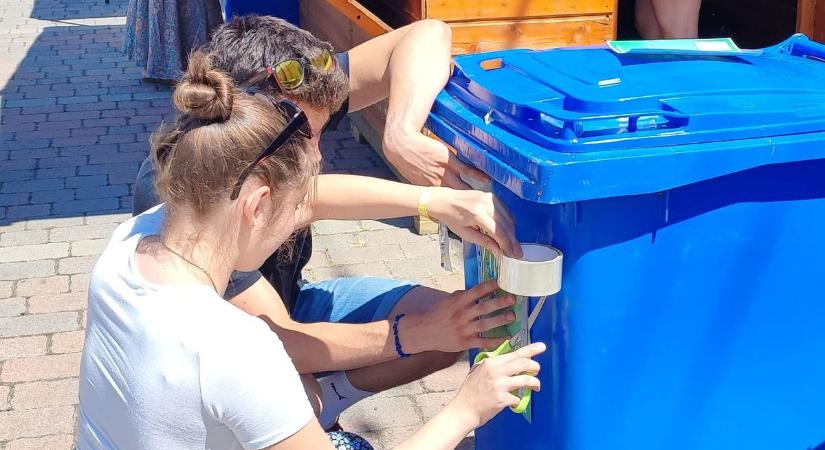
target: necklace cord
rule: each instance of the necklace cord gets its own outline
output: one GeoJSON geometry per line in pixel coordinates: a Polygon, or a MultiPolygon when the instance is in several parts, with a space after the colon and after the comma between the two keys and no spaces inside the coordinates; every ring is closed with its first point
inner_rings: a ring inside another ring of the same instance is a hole
{"type": "Polygon", "coordinates": [[[202,272],[207,278],[210,282],[214,290],[218,292],[216,285],[207,270],[191,261],[173,249],[169,246],[162,240],[160,240],[161,245],[167,250],[188,264],[196,268],[202,272]]]}

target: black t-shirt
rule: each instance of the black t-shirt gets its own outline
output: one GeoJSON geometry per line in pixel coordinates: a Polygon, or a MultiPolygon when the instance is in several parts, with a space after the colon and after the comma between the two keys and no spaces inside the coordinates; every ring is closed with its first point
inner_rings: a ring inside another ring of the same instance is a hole
{"type": "MultiPolygon", "coordinates": [[[[248,272],[233,272],[224,297],[229,299],[248,289],[263,276],[269,281],[282,298],[289,312],[293,311],[299,291],[299,283],[302,278],[302,271],[308,262],[312,254],[312,237],[310,229],[307,228],[294,233],[284,246],[266,260],[258,271],[248,272]]],[[[154,188],[155,173],[151,158],[147,158],[141,165],[134,188],[133,215],[137,215],[155,206],[160,203],[154,188]]],[[[349,76],[349,59],[346,51],[335,55],[337,62],[346,75],[349,76]]]]}

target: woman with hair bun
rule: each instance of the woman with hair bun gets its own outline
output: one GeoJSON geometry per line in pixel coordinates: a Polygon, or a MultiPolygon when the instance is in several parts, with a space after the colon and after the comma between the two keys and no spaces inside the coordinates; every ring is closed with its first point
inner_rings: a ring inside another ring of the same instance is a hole
{"type": "MultiPolygon", "coordinates": [[[[367,443],[342,433],[327,437],[315,417],[323,410],[315,379],[299,376],[277,335],[265,323],[222,299],[232,272],[254,270],[300,226],[330,211],[340,199],[335,194],[335,180],[319,182],[316,157],[308,149],[313,135],[304,112],[289,101],[252,90],[240,91],[226,74],[214,69],[206,55],[196,52],[174,95],[174,104],[183,113],[173,126],[154,135],[152,155],[158,168],[157,189],[164,203],[119,225],[93,270],[90,282],[88,320],[81,372],[78,449],[303,449],[370,448],[367,443]]],[[[540,366],[529,358],[545,350],[543,344],[533,344],[510,354],[486,360],[472,371],[453,401],[398,449],[453,449],[466,434],[518,399],[509,392],[522,387],[541,388],[534,375],[540,366]]],[[[484,211],[491,200],[484,193],[446,191],[433,192],[432,213],[462,231],[468,239],[483,243],[492,218],[483,213],[468,215],[467,210],[484,211]]],[[[421,188],[376,180],[378,188],[363,187],[364,197],[385,199],[384,216],[415,215],[421,188]]],[[[482,315],[483,307],[472,300],[491,285],[468,291],[467,314],[482,315]]],[[[363,209],[355,198],[340,207],[363,209]]]]}

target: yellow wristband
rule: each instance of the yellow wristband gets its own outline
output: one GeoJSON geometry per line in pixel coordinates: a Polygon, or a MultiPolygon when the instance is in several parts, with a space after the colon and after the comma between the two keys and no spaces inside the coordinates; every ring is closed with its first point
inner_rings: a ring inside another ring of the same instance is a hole
{"type": "Polygon", "coordinates": [[[429,202],[431,198],[432,194],[432,188],[425,188],[421,195],[419,199],[418,206],[418,210],[419,216],[427,219],[431,220],[429,213],[429,202]]]}

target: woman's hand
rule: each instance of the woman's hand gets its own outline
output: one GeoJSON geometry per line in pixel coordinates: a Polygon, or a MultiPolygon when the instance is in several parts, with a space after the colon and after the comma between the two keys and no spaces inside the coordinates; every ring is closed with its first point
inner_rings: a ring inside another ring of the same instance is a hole
{"type": "Polygon", "coordinates": [[[515,320],[515,314],[509,311],[493,316],[482,318],[481,317],[514,305],[516,299],[511,295],[492,299],[479,303],[478,299],[488,296],[497,289],[496,281],[488,281],[465,291],[458,291],[444,298],[433,308],[425,314],[407,316],[399,322],[399,336],[406,351],[410,353],[418,353],[426,351],[459,352],[474,348],[488,348],[498,346],[502,341],[502,337],[484,338],[478,334],[511,323],[515,320]]]}
{"type": "Polygon", "coordinates": [[[542,343],[534,343],[510,353],[489,358],[474,366],[454,399],[448,407],[464,421],[466,426],[474,429],[484,424],[506,407],[517,406],[520,400],[513,392],[522,388],[530,388],[535,391],[539,391],[541,386],[537,376],[541,366],[531,358],[546,351],[546,346],[542,343]]]}
{"type": "Polygon", "coordinates": [[[521,248],[515,237],[515,228],[514,221],[504,205],[490,193],[475,191],[467,191],[433,187],[428,209],[433,218],[445,224],[456,234],[466,240],[489,249],[499,255],[504,254],[517,258],[522,256],[521,248]]]}

